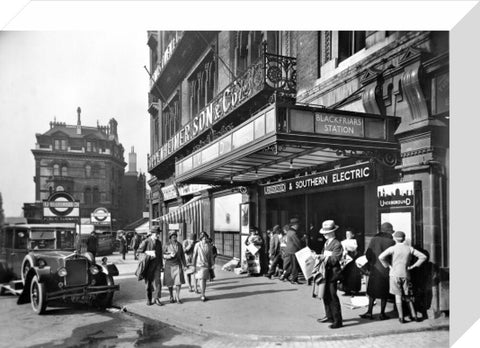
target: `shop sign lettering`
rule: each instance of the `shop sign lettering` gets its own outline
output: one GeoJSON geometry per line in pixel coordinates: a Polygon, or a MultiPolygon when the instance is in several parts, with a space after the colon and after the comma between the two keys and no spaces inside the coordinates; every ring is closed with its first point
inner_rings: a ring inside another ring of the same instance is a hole
{"type": "Polygon", "coordinates": [[[375,179],[375,169],[373,163],[364,163],[358,165],[350,166],[343,168],[302,177],[288,180],[277,184],[264,186],[263,194],[267,195],[318,188],[328,186],[371,180],[375,179]]]}
{"type": "Polygon", "coordinates": [[[324,113],[315,113],[315,133],[335,135],[346,136],[364,137],[364,122],[363,118],[359,117],[340,115],[324,113]]]}
{"type": "Polygon", "coordinates": [[[261,65],[255,64],[249,68],[247,72],[228,86],[222,92],[188,123],[184,126],[161,148],[157,152],[154,157],[161,156],[156,160],[162,161],[202,133],[207,129],[229,114],[240,106],[247,100],[261,90],[263,82],[261,65]]]}

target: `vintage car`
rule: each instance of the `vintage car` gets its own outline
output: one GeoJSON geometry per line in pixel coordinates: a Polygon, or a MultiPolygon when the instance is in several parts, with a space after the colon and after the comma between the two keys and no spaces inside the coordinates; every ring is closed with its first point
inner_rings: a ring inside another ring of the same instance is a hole
{"type": "Polygon", "coordinates": [[[68,224],[24,224],[18,225],[6,226],[0,234],[0,261],[3,280],[14,279],[21,279],[23,290],[20,295],[18,303],[31,302],[32,309],[39,314],[44,313],[48,304],[60,303],[88,303],[104,308],[110,306],[112,302],[114,291],[119,290],[119,286],[114,284],[114,276],[118,275],[118,271],[115,265],[107,263],[107,258],[103,258],[102,264],[97,264],[90,253],[79,253],[75,248],[75,227],[68,224]]]}

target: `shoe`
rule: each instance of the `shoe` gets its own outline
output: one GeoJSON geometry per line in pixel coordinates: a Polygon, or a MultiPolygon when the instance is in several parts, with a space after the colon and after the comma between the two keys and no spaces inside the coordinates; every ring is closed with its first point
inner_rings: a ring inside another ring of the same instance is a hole
{"type": "Polygon", "coordinates": [[[297,285],[304,284],[297,281],[299,280],[292,280],[290,283],[293,285],[297,285]]]}
{"type": "Polygon", "coordinates": [[[282,274],[279,278],[279,280],[284,281],[285,281],[285,278],[282,274]]]}
{"type": "Polygon", "coordinates": [[[195,292],[196,294],[200,294],[201,293],[200,290],[196,289],[195,292]]]}
{"type": "Polygon", "coordinates": [[[263,276],[267,277],[266,278],[270,279],[273,277],[271,275],[267,274],[263,276]]]}
{"type": "Polygon", "coordinates": [[[317,318],[317,322],[322,323],[329,322],[333,322],[333,318],[332,318],[325,316],[325,317],[318,319],[317,318]]]}
{"type": "Polygon", "coordinates": [[[153,302],[151,300],[147,300],[146,305],[149,306],[153,305],[153,302]]]}
{"type": "Polygon", "coordinates": [[[194,292],[194,290],[195,289],[191,288],[190,287],[189,292],[194,292]]]}
{"type": "Polygon", "coordinates": [[[385,315],[387,314],[381,313],[379,316],[379,320],[385,320],[389,319],[389,316],[385,315]]]}
{"type": "Polygon", "coordinates": [[[372,320],[373,319],[373,315],[371,313],[367,312],[368,313],[360,314],[359,316],[364,319],[368,319],[372,320]]]}
{"type": "Polygon", "coordinates": [[[406,321],[402,318],[398,318],[399,322],[402,324],[406,323],[404,322],[406,321]]]}
{"type": "Polygon", "coordinates": [[[203,296],[200,298],[202,302],[205,302],[207,300],[205,296],[203,296]]]}
{"type": "Polygon", "coordinates": [[[183,303],[181,299],[177,299],[176,303],[177,301],[177,304],[182,304],[183,303]]]}
{"type": "Polygon", "coordinates": [[[170,297],[170,303],[175,303],[175,301],[173,297],[170,297]]]}
{"type": "Polygon", "coordinates": [[[330,325],[329,324],[329,328],[333,329],[340,328],[343,326],[341,323],[334,323],[330,325]]]}
{"type": "Polygon", "coordinates": [[[163,305],[160,300],[159,298],[156,298],[154,301],[155,304],[159,306],[163,306],[163,305]]]}

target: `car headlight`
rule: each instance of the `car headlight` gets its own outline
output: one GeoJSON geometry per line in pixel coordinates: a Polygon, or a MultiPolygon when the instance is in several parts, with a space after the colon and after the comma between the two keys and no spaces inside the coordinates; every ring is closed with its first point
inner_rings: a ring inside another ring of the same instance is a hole
{"type": "Polygon", "coordinates": [[[43,268],[44,267],[47,265],[46,261],[42,259],[38,259],[37,264],[39,268],[43,268]]]}
{"type": "Polygon", "coordinates": [[[67,275],[67,271],[66,268],[62,267],[63,268],[58,269],[57,274],[61,277],[65,277],[67,275]]]}
{"type": "Polygon", "coordinates": [[[90,268],[90,273],[93,275],[95,275],[99,273],[99,269],[94,265],[93,264],[90,268]]]}

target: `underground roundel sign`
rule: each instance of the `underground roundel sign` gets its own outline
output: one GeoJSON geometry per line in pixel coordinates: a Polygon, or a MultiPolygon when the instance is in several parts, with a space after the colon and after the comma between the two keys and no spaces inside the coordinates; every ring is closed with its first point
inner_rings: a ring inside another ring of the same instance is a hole
{"type": "Polygon", "coordinates": [[[91,220],[92,224],[106,225],[111,223],[111,218],[110,214],[106,208],[101,207],[96,209],[95,210],[91,215],[91,220]]]}
{"type": "Polygon", "coordinates": [[[73,196],[66,192],[60,191],[52,194],[47,200],[43,201],[43,206],[44,220],[49,221],[75,221],[79,219],[79,201],[75,201],[73,196]]]}

